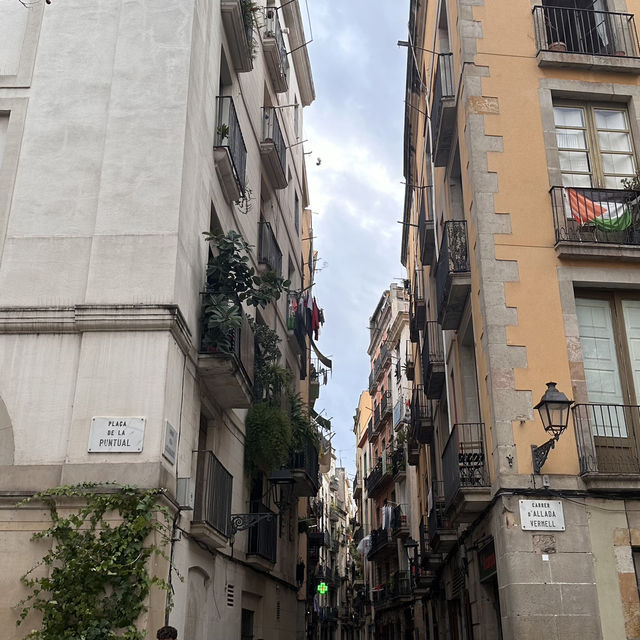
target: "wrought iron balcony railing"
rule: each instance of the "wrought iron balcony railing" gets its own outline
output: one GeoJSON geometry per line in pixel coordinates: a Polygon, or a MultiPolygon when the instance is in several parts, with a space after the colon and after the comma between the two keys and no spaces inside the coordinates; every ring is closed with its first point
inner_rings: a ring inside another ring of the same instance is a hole
{"type": "Polygon", "coordinates": [[[556,242],[608,243],[622,245],[640,245],[640,191],[570,187],[553,187],[550,191],[556,238],[556,242]]]}
{"type": "Polygon", "coordinates": [[[389,530],[380,528],[372,531],[371,534],[371,543],[367,557],[368,559],[372,559],[376,553],[388,544],[390,540],[389,530]]]}
{"type": "Polygon", "coordinates": [[[416,385],[413,390],[411,404],[411,436],[417,440],[420,444],[431,444],[433,440],[434,429],[433,420],[430,403],[425,396],[423,385],[416,385]]]}
{"type": "Polygon", "coordinates": [[[374,394],[377,387],[377,379],[374,374],[374,371],[371,371],[369,375],[369,384],[368,386],[370,394],[374,394]]]}
{"type": "Polygon", "coordinates": [[[427,398],[438,400],[441,396],[445,381],[444,360],[444,351],[441,327],[436,321],[428,321],[426,324],[426,330],[424,333],[424,341],[421,355],[422,363],[422,376],[424,383],[424,391],[427,398]]]}
{"type": "MultiPolygon", "coordinates": [[[[256,555],[271,563],[275,563],[276,559],[277,545],[277,518],[273,517],[270,519],[260,521],[249,529],[248,549],[247,552],[250,555],[256,555]]],[[[256,513],[273,512],[259,501],[251,502],[251,512],[256,513]]]]}
{"type": "Polygon", "coordinates": [[[421,261],[423,266],[430,265],[435,254],[435,228],[433,219],[427,219],[427,207],[428,191],[424,190],[421,197],[421,203],[418,220],[418,233],[420,241],[421,261]]]}
{"type": "Polygon", "coordinates": [[[436,166],[443,166],[449,153],[453,127],[452,108],[446,108],[448,103],[454,104],[455,94],[455,88],[453,74],[453,53],[439,54],[432,93],[433,97],[431,112],[432,135],[434,142],[434,162],[436,166]]]}
{"type": "Polygon", "coordinates": [[[408,504],[398,504],[394,506],[391,521],[391,527],[394,532],[404,528],[408,528],[409,524],[409,518],[408,504]]]}
{"type": "Polygon", "coordinates": [[[407,341],[406,347],[405,364],[405,374],[408,381],[413,381],[415,376],[415,363],[413,355],[413,351],[411,348],[411,342],[407,341]]]}
{"type": "Polygon", "coordinates": [[[286,91],[288,87],[289,65],[288,57],[282,30],[278,16],[278,10],[274,7],[268,7],[265,15],[264,36],[263,45],[267,61],[267,65],[273,81],[276,92],[281,92],[286,91]]]}
{"type": "Polygon", "coordinates": [[[637,434],[640,433],[640,407],[634,405],[598,404],[591,403],[587,404],[576,404],[572,409],[581,473],[630,474],[640,474],[640,459],[637,434]]]}
{"type": "Polygon", "coordinates": [[[258,257],[258,262],[266,265],[279,276],[282,274],[282,253],[277,242],[276,238],[270,223],[262,221],[259,224],[258,257]]]}
{"type": "Polygon", "coordinates": [[[197,452],[196,492],[193,522],[202,522],[210,526],[226,537],[231,537],[231,508],[233,477],[211,451],[202,450],[197,452]]]}
{"type": "Polygon", "coordinates": [[[264,107],[263,130],[263,141],[273,143],[277,155],[279,166],[284,175],[286,172],[286,147],[284,139],[277,114],[277,110],[273,107],[264,107]]]}
{"type": "Polygon", "coordinates": [[[637,57],[639,48],[634,18],[632,14],[555,6],[535,6],[533,12],[535,38],[538,51],[550,51],[562,53],[613,56],[618,57],[637,57]]]}
{"type": "Polygon", "coordinates": [[[484,433],[484,423],[460,423],[454,425],[445,447],[442,457],[445,505],[447,509],[451,505],[459,490],[463,488],[481,488],[490,486],[490,480],[484,433]]]}
{"type": "Polygon", "coordinates": [[[406,463],[404,447],[400,446],[392,451],[390,458],[391,458],[391,465],[392,473],[394,477],[406,471],[406,463]]]}
{"type": "Polygon", "coordinates": [[[444,329],[457,329],[470,287],[470,264],[466,221],[458,220],[452,220],[445,223],[436,272],[436,288],[438,315],[438,321],[444,329]]]}
{"type": "Polygon", "coordinates": [[[312,440],[307,436],[303,436],[299,447],[292,453],[289,465],[297,485],[296,490],[296,495],[301,496],[316,496],[319,486],[319,463],[318,452],[312,440]]]}
{"type": "Polygon", "coordinates": [[[230,96],[219,96],[217,99],[217,112],[218,116],[215,140],[215,146],[218,148],[226,148],[231,159],[234,173],[237,182],[240,188],[241,193],[244,194],[245,188],[246,165],[247,153],[246,146],[243,138],[233,100],[230,96]]]}
{"type": "Polygon", "coordinates": [[[426,302],[423,287],[423,276],[422,269],[415,269],[411,298],[411,303],[413,307],[413,313],[416,322],[419,329],[422,329],[426,320],[426,302]]]}

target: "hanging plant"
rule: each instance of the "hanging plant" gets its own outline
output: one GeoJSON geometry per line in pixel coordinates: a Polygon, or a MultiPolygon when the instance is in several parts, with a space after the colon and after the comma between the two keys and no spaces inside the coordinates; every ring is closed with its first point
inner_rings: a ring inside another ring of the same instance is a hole
{"type": "Polygon", "coordinates": [[[170,541],[171,521],[168,509],[157,504],[161,489],[143,491],[131,486],[122,487],[86,483],[44,490],[22,502],[18,506],[34,501],[42,502],[48,507],[51,520],[49,528],[33,535],[32,540],[51,539],[53,543],[41,561],[20,579],[32,592],[17,605],[21,608],[17,625],[21,625],[33,610],[42,615],[41,628],[32,630],[26,637],[41,640],[107,640],[119,638],[142,640],[144,632],[137,629],[135,624],[140,614],[146,610],[145,602],[153,585],[169,591],[168,584],[161,578],[149,574],[149,559],[155,554],[168,560],[164,550],[170,541]],[[79,500],[82,504],[65,516],[59,513],[57,504],[61,501],[79,500]],[[37,577],[34,573],[39,566],[45,567],[48,575],[37,577]],[[160,545],[149,540],[155,535],[160,535],[160,545]]]}
{"type": "Polygon", "coordinates": [[[279,469],[288,461],[291,442],[291,425],[287,413],[280,408],[264,402],[253,405],[249,410],[245,420],[246,433],[245,440],[245,465],[250,476],[260,471],[266,474],[275,469],[279,469]]]}

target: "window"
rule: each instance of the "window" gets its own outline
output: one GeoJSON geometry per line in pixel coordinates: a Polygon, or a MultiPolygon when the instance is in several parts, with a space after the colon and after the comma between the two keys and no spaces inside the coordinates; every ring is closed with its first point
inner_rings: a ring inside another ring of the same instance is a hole
{"type": "Polygon", "coordinates": [[[595,104],[566,103],[553,106],[560,166],[564,186],[577,187],[619,189],[623,188],[622,181],[626,178],[632,178],[636,171],[636,166],[627,110],[623,107],[600,106],[595,104]]]}
{"type": "Polygon", "coordinates": [[[604,471],[607,465],[616,470],[622,470],[628,465],[635,469],[638,457],[635,433],[640,427],[637,423],[639,414],[636,408],[640,394],[640,299],[634,298],[616,293],[598,295],[589,292],[588,297],[576,297],[576,307],[589,405],[587,406],[589,427],[593,435],[600,469],[604,471]]]}
{"type": "Polygon", "coordinates": [[[295,228],[297,232],[299,232],[300,224],[300,205],[299,198],[297,192],[294,195],[294,216],[295,228]]]}

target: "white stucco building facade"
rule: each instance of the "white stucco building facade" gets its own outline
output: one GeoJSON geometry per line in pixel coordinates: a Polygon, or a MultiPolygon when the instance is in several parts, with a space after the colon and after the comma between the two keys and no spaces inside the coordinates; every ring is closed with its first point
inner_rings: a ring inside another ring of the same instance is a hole
{"type": "MultiPolygon", "coordinates": [[[[298,0],[281,8],[263,0],[251,4],[254,28],[248,37],[242,0],[56,0],[50,4],[0,0],[0,567],[0,618],[10,638],[22,638],[27,632],[15,627],[15,604],[24,594],[18,578],[42,556],[27,540],[42,525],[43,513],[15,511],[16,498],[44,488],[84,481],[108,481],[167,489],[173,508],[181,507],[172,556],[185,582],[174,579],[175,606],[168,619],[182,638],[238,637],[295,638],[297,613],[296,555],[297,533],[295,505],[277,520],[277,548],[266,554],[245,530],[235,534],[232,556],[229,534],[207,525],[192,528],[199,498],[206,500],[197,470],[222,467],[232,479],[230,513],[241,514],[256,510],[243,463],[244,417],[249,403],[250,359],[244,352],[222,366],[200,350],[202,297],[209,249],[202,232],[238,230],[254,248],[251,259],[256,269],[272,268],[302,288],[300,216],[308,201],[302,140],[302,111],[315,97],[298,0]],[[115,451],[91,448],[91,432],[95,417],[143,418],[142,446],[115,451]],[[234,202],[244,194],[251,207],[248,213],[234,202]]],[[[281,335],[282,364],[292,371],[297,385],[306,361],[287,327],[287,299],[282,299],[261,311],[259,319],[281,335]]],[[[142,624],[151,638],[165,621],[164,594],[155,594],[142,624]]],[[[276,510],[263,490],[263,506],[276,510]]]]}

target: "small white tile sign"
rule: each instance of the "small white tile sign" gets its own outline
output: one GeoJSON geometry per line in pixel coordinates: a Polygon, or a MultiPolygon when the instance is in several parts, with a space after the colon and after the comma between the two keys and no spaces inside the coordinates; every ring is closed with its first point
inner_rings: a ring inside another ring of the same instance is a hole
{"type": "Polygon", "coordinates": [[[89,452],[106,452],[110,453],[121,452],[141,452],[143,448],[144,434],[146,421],[145,417],[92,417],[88,449],[89,452]]]}
{"type": "Polygon", "coordinates": [[[174,427],[166,420],[165,427],[163,455],[173,466],[175,464],[178,444],[178,434],[174,427]]]}
{"type": "Polygon", "coordinates": [[[551,500],[538,499],[534,500],[519,500],[521,520],[521,530],[565,531],[565,525],[562,502],[558,500],[551,500]]]}

